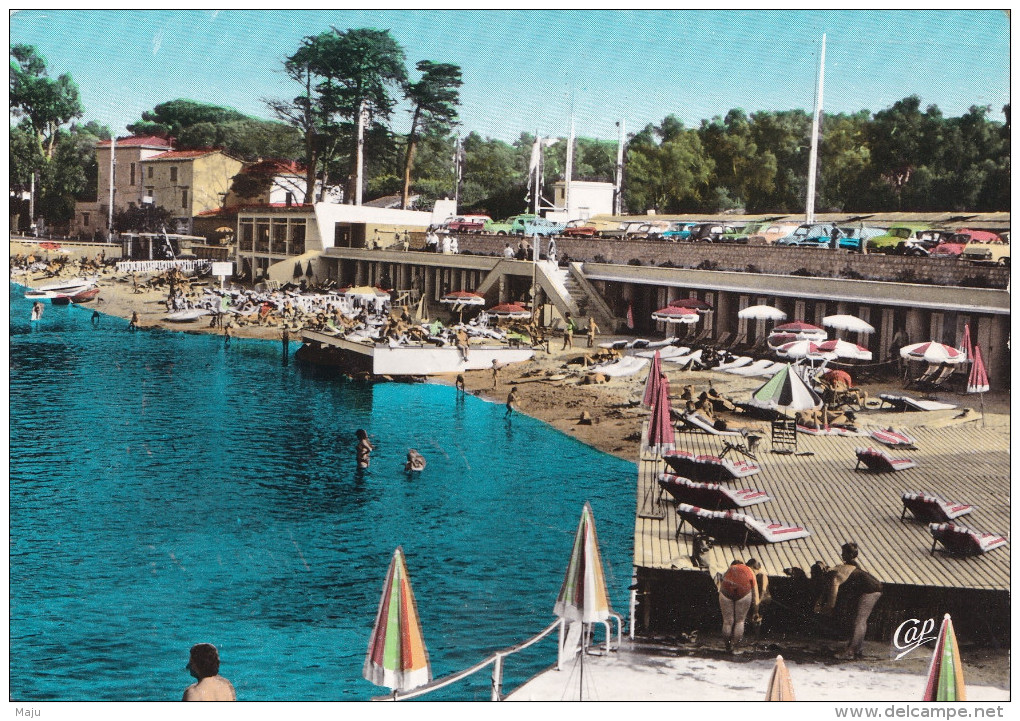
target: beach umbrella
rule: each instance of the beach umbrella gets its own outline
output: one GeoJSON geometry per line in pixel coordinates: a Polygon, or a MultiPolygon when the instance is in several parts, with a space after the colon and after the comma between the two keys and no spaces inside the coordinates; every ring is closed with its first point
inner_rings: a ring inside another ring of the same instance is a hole
{"type": "Polygon", "coordinates": [[[665,322],[673,324],[693,324],[698,322],[699,316],[697,311],[689,308],[677,306],[667,306],[654,311],[651,316],[653,320],[665,322]]]}
{"type": "Polygon", "coordinates": [[[657,455],[662,455],[665,451],[675,450],[675,439],[671,416],[671,408],[669,396],[670,386],[668,379],[665,375],[660,375],[657,391],[651,406],[651,411],[648,424],[647,452],[657,455]]]}
{"type": "Polygon", "coordinates": [[[660,383],[660,377],[662,373],[661,366],[661,354],[659,350],[656,350],[652,359],[644,390],[642,405],[647,408],[651,408],[654,403],[657,396],[660,383]]]}
{"type": "Polygon", "coordinates": [[[966,355],[967,359],[972,359],[974,352],[971,337],[969,324],[965,324],[963,338],[961,344],[958,349],[966,355]]]}
{"type": "Polygon", "coordinates": [[[738,312],[738,318],[742,319],[779,321],[787,319],[787,314],[779,309],[766,305],[754,305],[743,309],[738,312]]]}
{"type": "Polygon", "coordinates": [[[714,309],[712,305],[706,301],[691,297],[689,298],[678,298],[669,302],[668,306],[680,307],[695,310],[700,313],[705,314],[712,312],[714,309]]]}
{"type": "Polygon", "coordinates": [[[293,278],[298,278],[302,276],[303,272],[302,267],[300,262],[296,262],[293,273],[293,278]]]}
{"type": "Polygon", "coordinates": [[[402,548],[395,549],[383,587],[382,595],[363,668],[363,677],[377,685],[388,687],[395,691],[407,691],[432,681],[431,669],[405,559],[402,548]]]}
{"type": "Polygon", "coordinates": [[[799,320],[791,322],[776,326],[773,332],[792,333],[820,333],[825,334],[824,328],[799,320]]]}
{"type": "Polygon", "coordinates": [[[312,263],[309,259],[305,273],[306,276],[310,277],[314,276],[312,263]]]}
{"type": "Polygon", "coordinates": [[[765,701],[796,701],[789,672],[781,655],[777,655],[775,663],[766,692],[765,701]]]}
{"type": "Polygon", "coordinates": [[[481,295],[467,291],[453,291],[442,295],[440,302],[453,305],[484,305],[486,299],[481,295]]]}
{"type": "Polygon", "coordinates": [[[900,351],[900,355],[909,360],[918,360],[933,363],[957,364],[966,361],[966,354],[957,349],[947,345],[933,341],[928,341],[904,346],[900,351]]]}
{"type": "Polygon", "coordinates": [[[836,354],[821,350],[820,344],[814,341],[806,340],[799,340],[787,343],[778,347],[776,350],[777,355],[793,358],[834,358],[836,354]]]}
{"type": "Polygon", "coordinates": [[[590,504],[586,501],[576,533],[567,570],[553,610],[555,615],[568,621],[587,623],[597,623],[607,620],[612,612],[601,559],[593,514],[590,504]]]}
{"type": "Polygon", "coordinates": [[[836,357],[853,359],[858,360],[872,360],[873,356],[872,352],[863,346],[839,339],[835,339],[819,343],[818,346],[819,350],[825,353],[833,353],[836,357]]]}
{"type": "Polygon", "coordinates": [[[753,392],[750,401],[751,405],[761,408],[770,409],[784,408],[794,410],[806,410],[819,408],[822,404],[822,400],[814,390],[810,388],[800,376],[792,370],[792,366],[788,364],[761,386],[753,392]]]}
{"type": "Polygon", "coordinates": [[[873,333],[876,329],[864,320],[852,315],[840,314],[823,317],[822,325],[826,327],[849,332],[867,333],[873,333]]]}
{"type": "Polygon", "coordinates": [[[500,318],[517,319],[531,319],[531,312],[522,305],[514,303],[503,303],[490,308],[487,312],[500,318]]]}
{"type": "Polygon", "coordinates": [[[966,701],[966,691],[962,663],[960,658],[958,645],[950,615],[946,613],[943,620],[929,667],[928,678],[922,701],[966,701]]]}

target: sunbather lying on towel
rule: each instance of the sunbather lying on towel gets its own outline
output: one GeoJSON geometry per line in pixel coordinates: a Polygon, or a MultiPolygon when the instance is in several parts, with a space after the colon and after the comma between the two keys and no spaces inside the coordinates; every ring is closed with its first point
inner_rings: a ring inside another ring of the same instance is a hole
{"type": "Polygon", "coordinates": [[[854,427],[855,415],[851,410],[846,412],[827,410],[823,414],[820,408],[811,410],[795,412],[795,422],[799,425],[818,430],[830,426],[835,426],[854,431],[858,430],[854,427]]]}

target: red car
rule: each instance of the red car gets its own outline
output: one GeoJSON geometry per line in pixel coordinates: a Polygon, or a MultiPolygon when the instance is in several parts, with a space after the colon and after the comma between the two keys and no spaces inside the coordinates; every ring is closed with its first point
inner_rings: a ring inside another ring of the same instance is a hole
{"type": "Polygon", "coordinates": [[[490,221],[489,216],[479,215],[471,216],[459,216],[449,219],[445,225],[450,233],[478,233],[482,232],[486,221],[490,221]]]}
{"type": "Polygon", "coordinates": [[[947,240],[940,243],[931,251],[931,257],[952,258],[958,258],[963,252],[966,245],[981,243],[1002,243],[1001,238],[996,234],[988,231],[960,229],[947,240]]]}
{"type": "Polygon", "coordinates": [[[597,232],[597,227],[584,220],[572,220],[567,223],[561,234],[563,237],[582,237],[591,238],[595,236],[597,232]]]}

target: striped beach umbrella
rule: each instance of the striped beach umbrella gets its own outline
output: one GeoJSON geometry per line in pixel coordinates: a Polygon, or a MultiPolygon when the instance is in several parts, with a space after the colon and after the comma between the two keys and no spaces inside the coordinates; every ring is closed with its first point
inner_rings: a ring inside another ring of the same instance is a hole
{"type": "Polygon", "coordinates": [[[766,692],[765,701],[796,701],[789,672],[781,655],[777,655],[775,663],[766,692]]]}
{"type": "Polygon", "coordinates": [[[697,311],[689,308],[677,306],[667,306],[652,313],[652,319],[658,321],[676,324],[693,324],[698,322],[699,316],[697,311]]]}
{"type": "Polygon", "coordinates": [[[703,314],[711,313],[714,309],[712,305],[706,301],[696,298],[690,297],[688,298],[678,298],[669,302],[668,306],[687,308],[703,314]]]}
{"type": "Polygon", "coordinates": [[[432,680],[431,668],[402,547],[398,547],[395,551],[384,582],[382,595],[363,668],[363,677],[377,685],[388,687],[395,691],[406,691],[426,684],[432,680]]]}
{"type": "Polygon", "coordinates": [[[580,521],[576,532],[569,563],[563,583],[553,610],[555,615],[568,621],[597,624],[610,618],[611,610],[592,509],[587,501],[583,508],[580,521]]]}
{"type": "Polygon", "coordinates": [[[818,346],[819,350],[826,353],[833,353],[836,357],[853,359],[858,360],[872,360],[873,356],[872,352],[863,346],[839,339],[835,339],[819,343],[818,346]]]}
{"type": "Polygon", "coordinates": [[[835,358],[835,353],[822,350],[820,344],[816,342],[808,340],[798,340],[781,345],[776,351],[778,355],[790,358],[835,358]]]}
{"type": "Polygon", "coordinates": [[[929,668],[928,678],[922,701],[966,701],[966,691],[962,663],[960,658],[958,645],[950,616],[947,612],[944,616],[929,668]]]}
{"type": "Polygon", "coordinates": [[[822,400],[814,390],[810,388],[800,376],[792,370],[792,366],[788,364],[751,394],[750,404],[756,407],[770,409],[787,408],[795,411],[819,408],[822,404],[822,400]]]}
{"type": "Polygon", "coordinates": [[[918,360],[933,363],[957,364],[966,361],[967,357],[965,353],[953,347],[934,341],[928,341],[905,346],[900,349],[900,355],[909,360],[918,360]]]}
{"type": "Polygon", "coordinates": [[[656,456],[675,449],[675,437],[672,423],[670,402],[669,398],[670,386],[668,379],[665,375],[661,375],[658,384],[658,388],[651,409],[647,433],[648,434],[646,451],[656,456]]]}
{"type": "Polygon", "coordinates": [[[647,377],[642,401],[642,405],[647,408],[651,408],[657,398],[662,372],[662,364],[660,351],[656,350],[652,358],[649,372],[647,377]]]}
{"type": "Polygon", "coordinates": [[[486,299],[481,295],[467,291],[453,291],[443,295],[439,301],[445,304],[456,305],[484,305],[486,299]]]}
{"type": "Polygon", "coordinates": [[[503,303],[490,308],[487,312],[500,318],[519,319],[531,318],[531,311],[519,304],[511,303],[503,303]]]}

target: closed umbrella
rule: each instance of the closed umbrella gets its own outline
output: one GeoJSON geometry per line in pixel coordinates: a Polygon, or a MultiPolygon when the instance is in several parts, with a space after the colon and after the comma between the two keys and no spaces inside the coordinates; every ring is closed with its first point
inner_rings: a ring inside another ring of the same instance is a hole
{"type": "Polygon", "coordinates": [[[750,401],[751,405],[761,408],[770,409],[786,408],[794,411],[816,409],[822,405],[822,400],[814,390],[810,388],[800,376],[792,370],[792,366],[788,364],[761,386],[753,392],[750,401]]]}
{"type": "Polygon", "coordinates": [[[667,451],[675,450],[675,438],[671,415],[671,408],[669,396],[670,386],[668,379],[665,375],[661,375],[659,380],[658,387],[651,409],[647,433],[648,434],[646,452],[656,455],[661,455],[667,451]]]}
{"type": "Polygon", "coordinates": [[[383,587],[382,595],[363,668],[363,677],[377,685],[388,687],[395,691],[407,691],[428,683],[432,680],[431,668],[402,547],[395,549],[383,587]]]}
{"type": "Polygon", "coordinates": [[[972,343],[969,324],[965,324],[963,338],[958,349],[962,352],[966,354],[967,359],[972,359],[974,353],[972,343]]]}
{"type": "Polygon", "coordinates": [[[958,644],[950,616],[947,612],[944,616],[928,672],[928,679],[921,701],[966,701],[966,691],[962,663],[960,658],[958,644]]]}
{"type": "Polygon", "coordinates": [[[293,273],[293,278],[300,278],[303,274],[303,270],[300,262],[296,262],[293,273]]]}
{"type": "Polygon", "coordinates": [[[661,366],[661,353],[657,349],[654,354],[650,365],[650,369],[647,377],[642,401],[642,405],[647,408],[651,408],[656,399],[660,382],[660,377],[662,373],[661,366]]]}
{"type": "Polygon", "coordinates": [[[973,361],[970,373],[968,378],[967,393],[979,393],[982,418],[982,427],[985,423],[984,418],[983,396],[989,389],[989,381],[985,366],[982,358],[979,345],[975,344],[973,347],[973,361]]]}
{"type": "Polygon", "coordinates": [[[905,346],[900,350],[901,356],[907,359],[924,361],[934,364],[940,363],[951,364],[957,364],[966,361],[966,354],[957,349],[947,345],[933,341],[929,341],[905,346]]]}
{"type": "Polygon", "coordinates": [[[822,325],[826,327],[849,332],[868,333],[873,333],[876,329],[864,320],[852,315],[840,314],[823,317],[822,325]]]}
{"type": "Polygon", "coordinates": [[[607,621],[612,613],[598,542],[594,519],[590,504],[585,502],[576,532],[567,571],[553,610],[554,614],[568,622],[582,623],[580,636],[581,644],[580,662],[579,697],[584,687],[584,661],[588,633],[586,625],[607,621]]]}
{"type": "Polygon", "coordinates": [[[754,305],[738,311],[738,318],[742,319],[761,320],[771,320],[776,321],[787,319],[787,314],[779,309],[766,305],[754,305]]]}
{"type": "Polygon", "coordinates": [[[796,701],[789,672],[781,655],[777,655],[775,663],[766,692],[765,701],[796,701]]]}
{"type": "Polygon", "coordinates": [[[307,268],[305,274],[306,276],[310,278],[314,275],[312,263],[311,261],[308,261],[307,268]]]}

